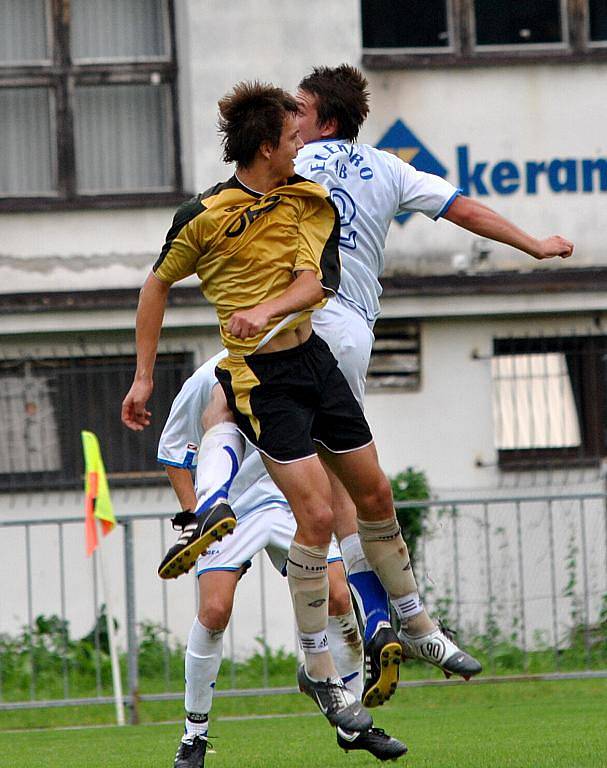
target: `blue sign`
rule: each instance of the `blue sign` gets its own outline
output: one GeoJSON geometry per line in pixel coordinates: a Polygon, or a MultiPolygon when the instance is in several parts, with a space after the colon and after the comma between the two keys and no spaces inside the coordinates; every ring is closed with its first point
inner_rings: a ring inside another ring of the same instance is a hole
{"type": "MultiPolygon", "coordinates": [[[[486,197],[493,194],[503,196],[521,193],[531,196],[544,192],[557,193],[582,193],[607,192],[607,157],[603,156],[584,158],[566,157],[523,161],[519,159],[505,158],[493,163],[474,158],[469,145],[460,145],[455,148],[455,166],[458,178],[454,183],[466,196],[486,197]]],[[[399,118],[389,129],[376,145],[380,149],[391,152],[420,171],[431,173],[446,179],[448,171],[432,153],[399,118]]],[[[395,217],[400,224],[404,224],[412,214],[404,213],[395,217]]]]}
{"type": "MultiPolygon", "coordinates": [[[[418,170],[434,174],[446,179],[448,171],[432,153],[404,123],[399,118],[389,129],[379,141],[376,146],[380,149],[391,152],[418,170]]],[[[408,220],[412,213],[403,213],[395,217],[397,222],[402,225],[408,220]]]]}

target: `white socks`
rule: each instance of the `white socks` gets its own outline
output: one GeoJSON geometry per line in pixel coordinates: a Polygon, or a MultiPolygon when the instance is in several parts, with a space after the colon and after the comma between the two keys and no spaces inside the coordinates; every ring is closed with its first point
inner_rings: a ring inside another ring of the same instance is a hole
{"type": "Polygon", "coordinates": [[[359,701],[362,696],[364,682],[363,671],[364,657],[362,640],[359,633],[358,625],[353,609],[348,613],[341,616],[329,616],[329,620],[327,632],[329,643],[329,649],[339,676],[359,701]]]}
{"type": "Polygon", "coordinates": [[[213,692],[216,679],[222,659],[223,638],[224,630],[210,630],[205,627],[195,618],[189,634],[185,658],[185,690],[186,730],[185,737],[192,737],[196,735],[206,736],[208,729],[208,713],[211,709],[213,692]]]}
{"type": "Polygon", "coordinates": [[[245,441],[233,422],[224,422],[214,426],[205,433],[202,439],[198,455],[196,470],[196,483],[197,513],[204,511],[220,500],[227,500],[229,490],[243,459],[245,448],[245,441]]]}

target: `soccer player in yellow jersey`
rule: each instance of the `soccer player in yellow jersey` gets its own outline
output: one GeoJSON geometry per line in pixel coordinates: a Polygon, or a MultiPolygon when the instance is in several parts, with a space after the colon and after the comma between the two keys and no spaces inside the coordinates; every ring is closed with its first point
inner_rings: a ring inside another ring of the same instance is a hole
{"type": "Polygon", "coordinates": [[[310,313],[339,287],[339,217],[324,188],[295,176],[293,162],[301,143],[296,121],[297,105],[293,98],[276,87],[242,83],[220,102],[220,125],[224,133],[224,158],[237,164],[237,173],[226,183],[217,185],[178,211],[158,261],[142,289],[137,316],[137,372],[132,386],[123,403],[122,419],[127,426],[140,430],[150,423],[146,403],[153,389],[152,375],[165,304],[171,284],[195,272],[200,277],[203,294],[215,305],[228,355],[216,372],[243,432],[264,454],[268,463],[276,470],[296,509],[298,529],[289,564],[289,578],[306,664],[299,681],[332,723],[351,731],[369,729],[373,720],[338,678],[327,645],[327,551],[332,529],[327,480],[316,455],[312,436],[322,438],[331,450],[351,451],[370,444],[371,438],[366,422],[326,345],[311,334],[310,313]],[[350,430],[337,430],[338,423],[351,409],[350,430]],[[308,483],[321,494],[300,492],[308,483]],[[286,468],[284,480],[278,468],[286,468]]]}
{"type": "Polygon", "coordinates": [[[304,660],[298,674],[299,687],[316,702],[329,721],[347,731],[364,731],[372,725],[371,717],[339,679],[327,646],[327,552],[333,525],[330,484],[319,457],[339,476],[356,505],[362,547],[395,604],[410,603],[418,591],[395,514],[389,481],[380,469],[370,431],[359,406],[326,343],[311,331],[310,314],[339,286],[338,214],[322,187],[293,175],[293,160],[302,144],[296,122],[297,103],[281,89],[243,82],[219,102],[225,161],[236,163],[236,174],[178,211],[161,254],[142,290],[137,316],[137,372],[132,386],[123,403],[122,421],[132,429],[141,429],[150,423],[146,403],[152,392],[152,374],[165,303],[172,283],[196,272],[204,295],[215,305],[228,355],[215,370],[240,430],[260,452],[270,475],[283,492],[297,520],[297,530],[288,555],[288,579],[304,660]]]}

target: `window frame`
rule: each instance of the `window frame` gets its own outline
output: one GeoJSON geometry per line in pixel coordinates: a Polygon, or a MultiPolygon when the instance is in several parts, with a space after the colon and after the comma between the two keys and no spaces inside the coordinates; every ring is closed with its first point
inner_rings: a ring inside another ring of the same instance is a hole
{"type": "Polygon", "coordinates": [[[366,379],[366,394],[393,393],[418,393],[422,387],[422,330],[421,323],[418,319],[410,318],[405,319],[397,318],[380,318],[376,323],[374,329],[375,338],[371,352],[366,379]],[[406,348],[400,350],[395,349],[392,354],[417,357],[417,371],[411,371],[407,370],[381,373],[374,371],[374,361],[383,354],[391,354],[389,349],[380,350],[382,340],[390,341],[401,335],[406,348]],[[388,378],[395,376],[400,377],[400,382],[395,380],[391,383],[384,382],[383,377],[388,378]]]}
{"type": "Polygon", "coordinates": [[[390,51],[393,55],[409,55],[416,56],[423,55],[442,56],[457,53],[457,45],[456,22],[453,11],[453,3],[449,0],[445,0],[446,7],[447,30],[449,37],[449,45],[445,46],[425,47],[407,47],[405,46],[397,48],[363,48],[363,55],[383,55],[386,51],[390,51]]]}
{"type": "Polygon", "coordinates": [[[175,15],[174,0],[166,0],[164,19],[168,50],[166,56],[113,61],[85,60],[71,61],[69,43],[69,0],[46,0],[49,61],[12,64],[0,63],[0,88],[23,88],[42,87],[48,89],[51,125],[55,140],[51,152],[54,162],[53,172],[56,183],[56,191],[31,195],[8,195],[0,199],[0,212],[92,209],[176,205],[191,196],[183,190],[177,73],[175,15]],[[168,190],[133,192],[84,193],[77,190],[73,94],[77,86],[123,85],[167,85],[169,132],[173,149],[172,165],[173,171],[172,188],[168,190]]]}
{"type": "Polygon", "coordinates": [[[607,358],[607,335],[589,335],[574,336],[544,336],[516,338],[495,338],[493,345],[493,357],[504,355],[561,353],[573,356],[579,369],[578,379],[580,404],[577,411],[581,440],[580,447],[563,446],[557,447],[496,449],[499,469],[503,471],[532,471],[578,467],[599,467],[607,453],[607,442],[603,435],[604,426],[607,422],[607,402],[605,396],[605,386],[607,382],[607,372],[601,370],[604,358],[607,358]]]}
{"type": "Polygon", "coordinates": [[[451,19],[454,38],[451,52],[444,48],[405,50],[393,48],[373,49],[362,48],[362,65],[369,69],[416,69],[487,66],[522,65],[537,63],[567,63],[607,61],[607,41],[590,41],[590,17],[588,0],[561,0],[563,33],[565,38],[561,43],[529,44],[494,46],[476,46],[475,41],[475,21],[474,0],[444,0],[447,4],[447,16],[451,19]]]}
{"type": "Polygon", "coordinates": [[[99,410],[94,408],[98,392],[105,392],[118,375],[126,392],[135,368],[136,356],[132,350],[124,351],[87,353],[86,349],[82,354],[19,356],[2,359],[0,367],[0,387],[5,377],[15,377],[29,365],[33,371],[31,377],[52,380],[49,391],[49,400],[53,404],[59,463],[58,469],[29,469],[0,471],[0,493],[13,493],[37,491],[57,491],[82,488],[84,465],[79,436],[81,429],[92,429],[100,439],[108,477],[114,487],[135,487],[164,484],[166,476],[164,469],[156,460],[156,444],[164,423],[174,399],[184,382],[195,371],[193,350],[173,351],[159,351],[156,364],[156,387],[152,399],[155,417],[153,425],[144,433],[132,432],[120,423],[119,404],[124,392],[118,391],[114,412],[101,416],[99,410]],[[60,397],[64,394],[69,404],[75,398],[76,386],[86,384],[81,400],[88,406],[81,411],[67,409],[60,397]],[[132,456],[138,456],[140,463],[133,466],[132,456]],[[137,451],[129,451],[129,444],[139,446],[137,451]],[[117,462],[121,468],[117,471],[113,464],[117,462]]]}
{"type": "Polygon", "coordinates": [[[585,7],[588,9],[584,19],[585,27],[585,32],[587,41],[588,48],[598,50],[607,49],[607,38],[603,40],[599,40],[595,41],[591,39],[591,22],[589,5],[585,7]]]}

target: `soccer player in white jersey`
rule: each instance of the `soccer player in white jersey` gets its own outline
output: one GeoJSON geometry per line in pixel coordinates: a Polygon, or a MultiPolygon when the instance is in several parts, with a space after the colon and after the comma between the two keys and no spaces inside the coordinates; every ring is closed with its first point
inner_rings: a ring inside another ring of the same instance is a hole
{"type": "MultiPolygon", "coordinates": [[[[264,549],[279,572],[285,575],[288,550],[296,529],[296,522],[285,498],[270,478],[257,451],[249,449],[230,488],[228,500],[238,522],[233,535],[213,544],[197,563],[199,607],[188,637],[185,659],[185,730],[177,752],[174,768],[202,768],[207,746],[208,720],[215,683],[222,659],[223,634],[230,618],[237,582],[248,568],[254,555],[264,549]]],[[[199,417],[211,400],[213,390],[218,384],[215,374],[216,364],[227,354],[224,350],[206,362],[184,384],[173,404],[158,445],[158,461],[168,466],[181,467],[188,463],[195,470],[198,460],[195,446],[203,442],[204,429],[199,417]],[[190,444],[184,443],[183,434],[188,434],[190,444]]],[[[346,581],[339,549],[333,540],[328,554],[330,590],[328,635],[330,650],[341,678],[360,700],[363,684],[363,661],[362,644],[346,581]]],[[[337,728],[337,744],[345,750],[365,750],[382,760],[395,759],[406,753],[406,746],[379,729],[350,733],[337,728]]],[[[195,497],[183,501],[195,506],[195,497]]]]}
{"type": "MultiPolygon", "coordinates": [[[[402,212],[420,212],[432,219],[443,218],[478,235],[503,242],[538,259],[571,256],[574,244],[558,235],[538,240],[477,201],[464,196],[444,178],[418,171],[395,156],[355,140],[368,113],[368,83],[358,69],[345,64],[334,68],[318,67],[302,80],[297,91],[300,135],[305,145],[298,154],[296,169],[299,174],[326,186],[341,215],[340,251],[342,270],[338,294],[313,315],[313,330],[327,342],[358,401],[362,403],[373,338],[372,328],[379,312],[384,242],[392,219],[402,212]]],[[[480,671],[480,664],[459,648],[428,616],[416,591],[412,592],[406,604],[394,605],[401,626],[398,639],[389,623],[389,596],[364,556],[357,531],[356,508],[340,484],[331,473],[335,527],[348,577],[365,623],[366,684],[363,702],[368,707],[385,702],[396,689],[400,656],[423,659],[441,668],[446,675],[459,674],[466,678],[480,671]]],[[[234,446],[240,439],[231,415],[219,391],[204,417],[207,428],[215,427],[217,439],[208,430],[209,444],[200,446],[204,461],[199,460],[197,512],[209,510],[204,504],[210,499],[215,503],[229,484],[233,469],[222,446],[227,439],[234,446]]],[[[187,481],[181,468],[168,473],[175,489],[187,481]]],[[[184,550],[196,544],[195,534],[184,535],[179,546],[184,550]]]]}

